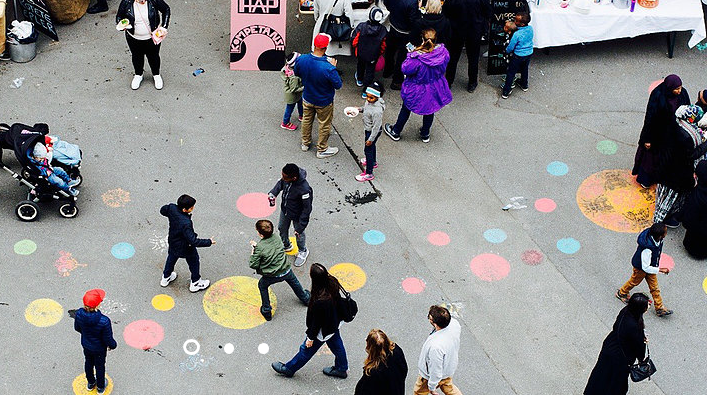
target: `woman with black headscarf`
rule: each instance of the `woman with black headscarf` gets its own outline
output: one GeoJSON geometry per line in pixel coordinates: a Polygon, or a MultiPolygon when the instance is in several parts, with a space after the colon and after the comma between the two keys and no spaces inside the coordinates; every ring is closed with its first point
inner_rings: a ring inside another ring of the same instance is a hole
{"type": "Polygon", "coordinates": [[[697,186],[688,197],[683,208],[683,212],[682,219],[686,232],[683,243],[689,254],[698,259],[707,259],[707,160],[703,160],[698,163],[695,173],[697,176],[697,186]]]}
{"type": "Polygon", "coordinates": [[[657,182],[658,170],[658,160],[661,150],[663,150],[666,136],[675,125],[675,112],[680,105],[686,105],[690,103],[689,95],[682,85],[682,81],[677,75],[671,74],[651,92],[647,107],[643,126],[639,140],[632,174],[637,176],[637,182],[646,188],[657,182]]]}
{"type": "Polygon", "coordinates": [[[626,307],[622,309],[617,317],[612,330],[604,341],[596,364],[591,373],[584,391],[584,395],[612,395],[627,394],[628,388],[629,366],[633,364],[636,360],[643,361],[645,354],[645,345],[647,341],[645,337],[643,315],[649,308],[649,299],[644,293],[635,293],[630,298],[626,307]]]}

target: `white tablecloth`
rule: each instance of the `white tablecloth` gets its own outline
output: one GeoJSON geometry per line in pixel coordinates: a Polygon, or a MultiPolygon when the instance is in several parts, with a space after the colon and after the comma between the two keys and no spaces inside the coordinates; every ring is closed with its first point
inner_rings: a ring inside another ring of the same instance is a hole
{"type": "Polygon", "coordinates": [[[701,0],[659,0],[659,5],[651,9],[644,8],[636,4],[634,12],[630,12],[629,9],[619,9],[610,3],[596,4],[592,2],[589,14],[582,14],[576,11],[572,5],[563,9],[552,0],[540,0],[540,7],[530,0],[532,16],[530,25],[534,28],[534,47],[541,48],[638,36],[657,32],[692,31],[692,36],[688,43],[690,49],[707,37],[701,0]]]}

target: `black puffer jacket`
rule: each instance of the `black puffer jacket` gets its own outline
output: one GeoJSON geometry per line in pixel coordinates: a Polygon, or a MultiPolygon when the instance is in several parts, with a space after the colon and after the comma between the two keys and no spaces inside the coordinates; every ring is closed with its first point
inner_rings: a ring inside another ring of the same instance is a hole
{"type": "Polygon", "coordinates": [[[87,312],[84,308],[80,308],[76,313],[74,325],[75,330],[81,334],[81,343],[83,348],[92,352],[105,354],[107,348],[116,349],[117,343],[113,337],[112,327],[110,319],[99,311],[93,312],[87,312]]]}
{"type": "Polygon", "coordinates": [[[451,25],[447,17],[442,14],[424,14],[421,19],[417,20],[414,25],[412,40],[411,42],[416,45],[420,45],[422,43],[421,36],[422,31],[426,29],[431,28],[435,30],[437,35],[436,44],[443,44],[447,45],[451,39],[452,32],[451,25]]]}
{"type": "Polygon", "coordinates": [[[300,173],[298,179],[291,183],[287,183],[280,179],[269,193],[276,196],[282,191],[281,210],[283,215],[289,219],[298,221],[298,225],[295,225],[295,232],[302,233],[308,224],[312,208],[313,191],[306,179],[306,169],[300,168],[300,173]]]}
{"type": "Polygon", "coordinates": [[[358,24],[352,36],[352,45],[355,49],[355,54],[357,58],[365,62],[369,62],[376,61],[382,53],[385,48],[385,38],[387,34],[387,31],[385,27],[379,23],[373,23],[368,21],[358,24]]]}
{"type": "Polygon", "coordinates": [[[178,208],[176,204],[172,203],[163,206],[160,210],[160,214],[168,218],[169,222],[168,249],[169,253],[182,257],[195,251],[196,247],[208,247],[212,245],[211,239],[199,239],[193,229],[193,225],[190,214],[185,213],[178,208]]]}
{"type": "MultiPolygon", "coordinates": [[[[171,13],[170,8],[164,0],[147,0],[148,18],[152,32],[160,26],[166,29],[168,28],[171,13]],[[161,13],[161,19],[159,13],[161,13]]],[[[134,0],[122,0],[118,8],[116,16],[116,23],[125,18],[127,18],[132,28],[127,30],[130,34],[134,34],[135,18],[133,7],[134,0]]]]}

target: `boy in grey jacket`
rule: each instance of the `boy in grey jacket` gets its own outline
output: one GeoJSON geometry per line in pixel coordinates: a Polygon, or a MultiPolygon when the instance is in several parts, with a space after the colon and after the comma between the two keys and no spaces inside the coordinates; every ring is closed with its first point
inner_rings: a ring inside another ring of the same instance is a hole
{"type": "Polygon", "coordinates": [[[366,100],[363,108],[359,108],[363,115],[363,121],[365,136],[365,148],[364,146],[365,159],[361,160],[361,165],[365,167],[365,171],[359,175],[355,175],[355,179],[360,182],[374,180],[373,169],[378,167],[376,159],[376,142],[381,133],[382,127],[383,113],[385,109],[385,102],[381,97],[383,93],[383,88],[380,83],[375,82],[365,88],[366,100]]]}

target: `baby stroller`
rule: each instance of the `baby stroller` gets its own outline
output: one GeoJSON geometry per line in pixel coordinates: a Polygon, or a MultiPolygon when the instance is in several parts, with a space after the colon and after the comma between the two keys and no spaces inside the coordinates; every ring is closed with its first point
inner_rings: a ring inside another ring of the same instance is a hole
{"type": "MultiPolygon", "coordinates": [[[[49,130],[46,124],[36,124],[32,126],[17,123],[10,126],[0,123],[0,147],[4,149],[13,150],[16,158],[22,168],[19,174],[2,162],[2,151],[0,148],[0,166],[23,185],[29,188],[27,199],[20,202],[15,208],[15,214],[20,220],[28,222],[36,220],[39,214],[39,203],[55,200],[60,200],[59,213],[63,218],[73,218],[77,216],[79,211],[76,205],[76,197],[72,196],[66,192],[50,184],[37,167],[30,160],[26,154],[38,143],[45,144],[49,130]]],[[[76,187],[83,181],[80,172],[80,158],[81,154],[79,149],[79,157],[77,163],[75,156],[71,164],[62,163],[62,155],[52,159],[52,166],[60,166],[77,182],[76,187]]]]}

